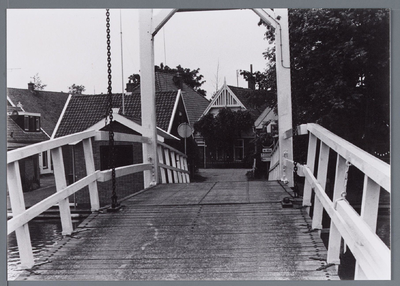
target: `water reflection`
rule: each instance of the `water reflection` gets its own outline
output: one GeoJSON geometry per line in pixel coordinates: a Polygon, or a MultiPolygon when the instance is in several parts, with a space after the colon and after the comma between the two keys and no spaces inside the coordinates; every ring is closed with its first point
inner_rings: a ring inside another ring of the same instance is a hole
{"type": "MultiPolygon", "coordinates": [[[[34,258],[35,262],[39,259],[43,257],[51,246],[55,245],[58,241],[62,239],[61,231],[62,231],[61,223],[59,219],[55,220],[45,219],[47,220],[34,220],[28,223],[30,232],[31,239],[34,258]]],[[[8,275],[8,280],[12,280],[16,279],[20,272],[19,268],[20,264],[19,254],[18,249],[15,232],[14,232],[7,236],[8,275]]],[[[81,221],[77,220],[73,220],[73,225],[74,229],[78,226],[81,221]]]]}

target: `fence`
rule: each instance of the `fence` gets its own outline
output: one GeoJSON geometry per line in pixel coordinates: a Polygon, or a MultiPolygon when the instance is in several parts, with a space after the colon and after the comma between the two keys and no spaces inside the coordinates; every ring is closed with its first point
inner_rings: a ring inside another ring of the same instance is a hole
{"type": "MultiPolygon", "coordinates": [[[[28,222],[58,203],[63,235],[69,235],[73,233],[72,219],[69,204],[69,197],[87,186],[89,190],[91,210],[96,211],[100,209],[99,196],[96,182],[103,182],[111,179],[111,170],[100,171],[95,169],[92,145],[92,140],[108,140],[108,133],[103,131],[90,130],[62,137],[7,152],[7,185],[13,217],[7,223],[7,235],[15,231],[21,262],[21,267],[30,268],[34,266],[34,261],[29,231],[28,222]],[[57,192],[29,208],[25,208],[24,198],[19,167],[19,160],[41,153],[50,150],[53,162],[55,182],[57,192]],[[65,174],[62,150],[63,145],[75,144],[82,140],[87,176],[68,186],[65,174]]],[[[162,183],[189,183],[190,179],[187,164],[187,157],[179,151],[170,147],[162,142],[158,142],[158,154],[160,170],[162,183]]],[[[116,177],[150,170],[154,172],[154,165],[150,163],[141,163],[115,168],[116,177]]],[[[114,141],[138,142],[145,144],[149,144],[149,139],[141,136],[121,133],[114,133],[114,141]]]]}

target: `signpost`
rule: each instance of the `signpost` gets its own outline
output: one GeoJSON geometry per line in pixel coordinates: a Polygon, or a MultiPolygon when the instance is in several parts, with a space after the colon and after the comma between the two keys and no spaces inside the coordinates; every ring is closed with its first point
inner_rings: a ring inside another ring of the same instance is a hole
{"type": "Polygon", "coordinates": [[[178,130],[177,130],[180,137],[184,138],[185,139],[184,143],[185,141],[184,149],[185,147],[185,156],[186,154],[186,138],[190,137],[192,135],[193,131],[192,127],[187,123],[183,123],[178,126],[178,130]]]}

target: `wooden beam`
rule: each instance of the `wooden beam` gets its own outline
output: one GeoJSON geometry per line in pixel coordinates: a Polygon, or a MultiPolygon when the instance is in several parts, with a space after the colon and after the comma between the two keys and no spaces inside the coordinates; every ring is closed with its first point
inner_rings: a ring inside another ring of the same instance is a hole
{"type": "MultiPolygon", "coordinates": [[[[93,152],[91,138],[90,138],[83,140],[83,145],[85,161],[86,170],[87,176],[96,172],[95,167],[93,152]]],[[[99,210],[100,206],[99,196],[98,191],[97,181],[93,181],[89,185],[88,184],[91,207],[91,212],[99,210]]]]}
{"type": "Polygon", "coordinates": [[[154,15],[153,22],[153,26],[154,28],[152,32],[152,33],[153,38],[158,32],[167,22],[178,10],[179,9],[162,9],[158,14],[154,15]]]}
{"type": "MultiPolygon", "coordinates": [[[[116,178],[127,175],[140,172],[151,170],[153,165],[149,163],[139,163],[141,164],[136,164],[115,168],[115,172],[116,178]]],[[[112,173],[111,169],[109,170],[100,171],[100,172],[98,176],[98,181],[100,182],[104,182],[112,179],[112,173]]]]}
{"type": "Polygon", "coordinates": [[[143,144],[143,163],[150,163],[154,165],[154,171],[148,170],[144,171],[144,187],[147,188],[158,183],[158,178],[157,137],[156,117],[155,94],[154,55],[154,40],[153,33],[154,29],[153,14],[153,9],[141,9],[139,12],[140,34],[140,66],[141,82],[140,86],[141,92],[141,110],[143,133],[142,135],[150,139],[150,144],[143,144]]]}

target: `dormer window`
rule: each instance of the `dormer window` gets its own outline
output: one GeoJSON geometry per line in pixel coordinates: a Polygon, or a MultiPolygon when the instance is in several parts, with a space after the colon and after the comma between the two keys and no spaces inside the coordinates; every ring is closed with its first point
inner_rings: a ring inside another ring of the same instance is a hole
{"type": "Polygon", "coordinates": [[[31,132],[35,132],[40,131],[40,118],[39,116],[25,115],[24,116],[24,131],[31,132]]]}
{"type": "Polygon", "coordinates": [[[40,113],[33,113],[17,111],[13,111],[13,112],[9,114],[12,120],[13,119],[18,125],[18,126],[26,132],[39,132],[40,130],[40,113]]]}

